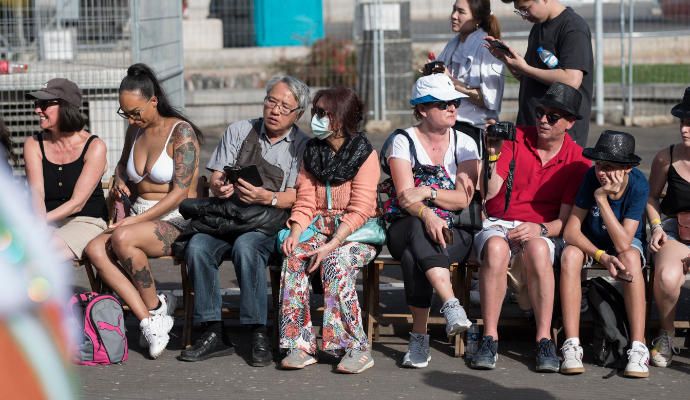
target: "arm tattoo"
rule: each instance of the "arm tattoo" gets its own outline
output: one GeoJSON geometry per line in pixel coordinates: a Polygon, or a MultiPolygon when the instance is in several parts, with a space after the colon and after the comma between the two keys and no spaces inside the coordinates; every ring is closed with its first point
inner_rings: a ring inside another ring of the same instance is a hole
{"type": "Polygon", "coordinates": [[[125,270],[131,275],[133,274],[133,268],[132,259],[133,258],[129,257],[121,263],[125,270]]]}
{"type": "Polygon", "coordinates": [[[133,279],[135,284],[143,288],[150,288],[153,283],[153,279],[151,275],[150,271],[145,265],[143,268],[133,273],[133,279]]]}
{"type": "Polygon", "coordinates": [[[198,164],[198,157],[197,150],[195,145],[196,141],[196,137],[192,128],[187,125],[182,124],[174,141],[174,155],[175,175],[174,180],[176,185],[184,189],[190,186],[198,164]]]}
{"type": "Polygon", "coordinates": [[[155,224],[154,232],[158,240],[162,242],[162,252],[166,255],[172,254],[171,248],[172,244],[180,234],[180,231],[170,223],[163,221],[156,221],[155,224]]]}

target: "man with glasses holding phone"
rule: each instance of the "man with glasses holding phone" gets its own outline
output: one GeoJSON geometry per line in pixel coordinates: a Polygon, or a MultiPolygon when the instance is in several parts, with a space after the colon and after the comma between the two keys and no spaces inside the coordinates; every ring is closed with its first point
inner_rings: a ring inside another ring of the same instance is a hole
{"type": "MultiPolygon", "coordinates": [[[[278,76],[270,80],[267,85],[262,118],[240,121],[230,124],[207,165],[207,169],[212,172],[210,179],[210,191],[218,198],[228,199],[232,196],[245,203],[285,209],[291,209],[296,197],[295,185],[302,154],[308,137],[295,125],[310,102],[309,88],[305,83],[291,76],[278,76]],[[262,178],[263,186],[257,187],[241,178],[233,183],[227,179],[224,166],[245,167],[256,166],[262,178]]],[[[254,366],[266,366],[272,362],[272,352],[266,328],[267,314],[266,267],[272,255],[276,254],[275,236],[252,230],[235,237],[219,237],[203,233],[194,234],[186,247],[185,258],[194,282],[195,294],[194,320],[205,324],[205,331],[190,349],[183,350],[178,358],[183,361],[200,361],[208,358],[231,354],[234,350],[231,343],[224,339],[221,313],[222,299],[220,290],[219,271],[220,264],[229,257],[233,262],[240,287],[240,324],[252,327],[252,346],[250,364],[254,366]]]]}
{"type": "Polygon", "coordinates": [[[590,165],[590,161],[583,157],[581,148],[566,133],[581,116],[578,112],[583,96],[574,88],[556,81],[536,104],[537,126],[517,126],[515,141],[506,141],[489,136],[487,145],[489,172],[488,186],[484,188],[487,218],[484,222],[484,229],[475,235],[474,248],[480,261],[480,300],[484,324],[484,334],[469,366],[476,369],[494,369],[497,358],[498,336],[497,327],[503,301],[506,293],[508,276],[517,295],[519,306],[525,310],[533,309],[536,322],[536,372],[559,372],[559,361],[550,331],[554,300],[554,260],[559,260],[563,242],[559,237],[575,200],[579,184],[590,165]]]}
{"type": "MultiPolygon", "coordinates": [[[[538,123],[535,117],[535,106],[530,100],[544,95],[551,84],[561,82],[578,89],[583,97],[577,114],[582,116],[567,133],[581,146],[586,146],[590,120],[593,84],[593,54],[591,42],[591,33],[586,21],[571,8],[565,6],[558,0],[501,0],[505,3],[513,3],[517,15],[533,24],[529,34],[527,50],[524,57],[510,48],[506,51],[493,44],[489,47],[493,55],[504,63],[514,76],[520,81],[519,107],[516,125],[534,126],[538,123]]],[[[492,44],[494,38],[487,37],[492,44]]]]}

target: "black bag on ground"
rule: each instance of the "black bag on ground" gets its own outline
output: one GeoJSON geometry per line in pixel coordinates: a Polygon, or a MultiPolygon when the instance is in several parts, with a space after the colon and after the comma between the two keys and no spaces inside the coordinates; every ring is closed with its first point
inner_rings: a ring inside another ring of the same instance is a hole
{"type": "Polygon", "coordinates": [[[629,324],[625,307],[624,299],[614,286],[601,277],[596,277],[587,282],[588,287],[587,296],[593,319],[593,331],[592,346],[594,350],[594,363],[600,366],[621,369],[625,367],[627,360],[626,350],[629,346],[630,338],[629,324]]]}

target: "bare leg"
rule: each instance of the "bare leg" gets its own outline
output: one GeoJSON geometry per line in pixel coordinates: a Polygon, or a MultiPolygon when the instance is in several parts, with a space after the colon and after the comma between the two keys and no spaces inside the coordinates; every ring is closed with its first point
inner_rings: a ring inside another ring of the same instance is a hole
{"type": "Polygon", "coordinates": [[[426,271],[425,275],[441,299],[443,303],[455,297],[450,279],[450,273],[449,269],[440,267],[433,267],[426,271]]]}
{"type": "Polygon", "coordinates": [[[637,341],[645,343],[644,334],[646,304],[645,299],[645,289],[641,266],[641,260],[639,251],[635,248],[631,248],[617,255],[619,259],[633,277],[633,282],[623,284],[625,305],[629,320],[631,332],[631,341],[637,341]]]}
{"type": "Polygon", "coordinates": [[[660,321],[660,328],[672,334],[674,330],[673,324],[675,317],[677,304],[680,294],[681,288],[685,281],[685,275],[683,271],[682,259],[689,255],[690,251],[686,245],[674,240],[670,240],[662,246],[660,250],[655,256],[655,275],[653,291],[659,313],[660,321]]]}
{"type": "Polygon", "coordinates": [[[582,293],[581,286],[581,274],[584,262],[584,253],[576,246],[569,245],[563,251],[561,258],[560,292],[563,323],[566,338],[579,337],[579,329],[582,293]]]}
{"type": "Polygon", "coordinates": [[[510,257],[510,250],[508,244],[503,237],[496,236],[489,239],[484,246],[481,265],[479,282],[480,286],[480,299],[483,321],[484,319],[484,335],[491,336],[498,341],[497,327],[502,305],[507,289],[507,274],[510,257]]]}
{"type": "Polygon", "coordinates": [[[553,311],[555,284],[555,280],[553,270],[553,265],[550,259],[550,252],[547,244],[542,238],[536,238],[528,241],[524,246],[519,260],[526,271],[528,292],[531,304],[534,311],[536,322],[536,340],[538,341],[542,338],[552,339],[550,331],[553,311]]]}

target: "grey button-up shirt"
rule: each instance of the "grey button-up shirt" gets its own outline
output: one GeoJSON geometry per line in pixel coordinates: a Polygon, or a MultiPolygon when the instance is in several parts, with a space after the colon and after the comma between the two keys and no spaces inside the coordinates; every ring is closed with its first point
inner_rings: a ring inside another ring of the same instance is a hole
{"type": "MultiPolygon", "coordinates": [[[[261,155],[267,162],[280,168],[285,173],[280,190],[284,192],[286,188],[293,188],[296,181],[304,150],[308,137],[295,125],[291,131],[278,141],[272,144],[266,134],[263,124],[259,134],[259,140],[261,148],[261,155]]],[[[211,171],[223,171],[223,167],[234,164],[242,144],[249,134],[256,119],[235,122],[229,125],[220,142],[211,156],[206,168],[211,171]]]]}

